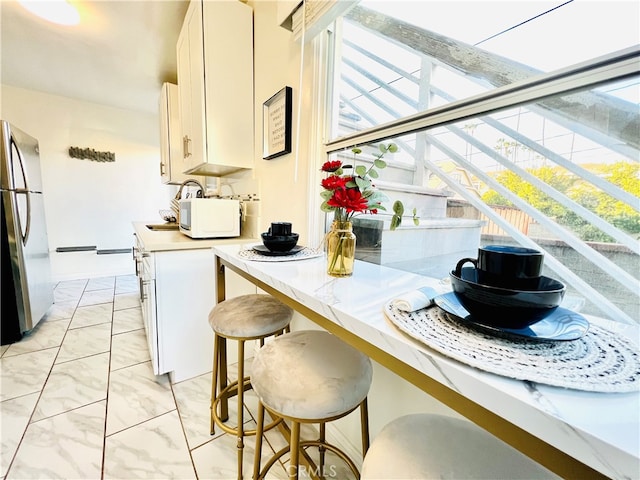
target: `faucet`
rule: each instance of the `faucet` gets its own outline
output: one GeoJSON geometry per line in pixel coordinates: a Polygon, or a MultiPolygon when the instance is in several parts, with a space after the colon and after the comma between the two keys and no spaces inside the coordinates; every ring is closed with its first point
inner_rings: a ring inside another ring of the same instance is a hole
{"type": "Polygon", "coordinates": [[[198,181],[194,179],[188,179],[183,182],[182,183],[175,197],[175,200],[179,200],[181,199],[182,191],[185,186],[193,184],[197,186],[201,189],[196,193],[196,198],[202,198],[204,195],[205,190],[201,183],[198,181]]]}
{"type": "Polygon", "coordinates": [[[205,190],[201,183],[194,179],[188,179],[181,183],[179,190],[174,198],[171,203],[171,208],[174,213],[176,218],[178,222],[180,221],[179,214],[180,209],[179,205],[179,201],[182,195],[182,191],[185,186],[192,184],[198,186],[200,190],[196,191],[196,198],[203,198],[205,190]]]}

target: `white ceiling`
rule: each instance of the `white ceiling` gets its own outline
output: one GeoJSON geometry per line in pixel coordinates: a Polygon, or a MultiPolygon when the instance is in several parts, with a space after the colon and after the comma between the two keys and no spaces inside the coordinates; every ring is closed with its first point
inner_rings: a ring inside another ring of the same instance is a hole
{"type": "Polygon", "coordinates": [[[176,82],[176,43],[189,0],[71,0],[80,9],[81,21],[79,26],[69,27],[51,24],[30,14],[14,0],[0,0],[1,83],[101,104],[140,111],[157,112],[161,86],[164,81],[176,82]]]}

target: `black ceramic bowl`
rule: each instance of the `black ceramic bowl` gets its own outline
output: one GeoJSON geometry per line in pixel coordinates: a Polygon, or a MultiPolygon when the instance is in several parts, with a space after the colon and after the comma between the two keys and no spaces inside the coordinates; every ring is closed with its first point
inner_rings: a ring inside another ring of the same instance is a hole
{"type": "Polygon", "coordinates": [[[563,283],[548,277],[541,276],[536,289],[524,291],[489,286],[477,283],[477,270],[472,267],[466,267],[461,270],[460,278],[452,271],[450,275],[454,293],[460,302],[471,315],[474,320],[487,325],[513,329],[521,329],[540,321],[555,310],[562,301],[566,289],[563,283]]]}
{"type": "Polygon", "coordinates": [[[289,235],[279,236],[275,236],[271,235],[267,232],[268,233],[262,233],[261,236],[264,244],[266,248],[273,252],[287,252],[294,248],[298,242],[299,234],[293,233],[289,235]]]}

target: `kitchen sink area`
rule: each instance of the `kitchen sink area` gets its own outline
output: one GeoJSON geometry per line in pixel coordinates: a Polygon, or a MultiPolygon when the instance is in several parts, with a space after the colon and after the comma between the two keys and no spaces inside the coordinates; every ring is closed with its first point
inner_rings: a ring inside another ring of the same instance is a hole
{"type": "Polygon", "coordinates": [[[146,224],[146,228],[153,231],[175,231],[179,230],[179,224],[177,223],[165,223],[161,224],[146,224]]]}

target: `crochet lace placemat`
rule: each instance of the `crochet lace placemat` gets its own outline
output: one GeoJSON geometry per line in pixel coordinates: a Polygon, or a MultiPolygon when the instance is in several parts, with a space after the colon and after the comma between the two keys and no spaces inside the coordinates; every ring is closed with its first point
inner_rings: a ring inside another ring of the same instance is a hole
{"type": "Polygon", "coordinates": [[[239,251],[238,256],[243,259],[247,260],[267,262],[282,262],[300,260],[322,256],[324,252],[307,247],[304,247],[303,249],[291,255],[271,256],[261,254],[250,248],[239,251]]]}
{"type": "Polygon", "coordinates": [[[632,392],[640,389],[640,355],[637,348],[629,341],[592,323],[588,332],[580,339],[569,341],[539,341],[505,335],[494,335],[472,327],[435,306],[412,312],[399,311],[391,302],[384,306],[384,312],[388,319],[402,331],[433,349],[449,357],[481,370],[520,380],[525,380],[554,386],[594,392],[632,392]]]}

